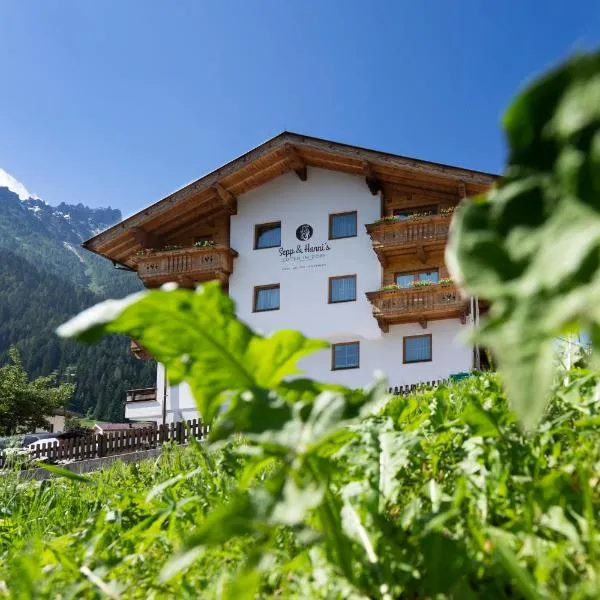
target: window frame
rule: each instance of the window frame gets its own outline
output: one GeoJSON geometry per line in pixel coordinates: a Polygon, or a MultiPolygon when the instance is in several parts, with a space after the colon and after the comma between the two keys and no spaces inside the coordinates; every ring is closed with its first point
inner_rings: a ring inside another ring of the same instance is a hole
{"type": "Polygon", "coordinates": [[[254,237],[254,245],[253,249],[256,250],[275,248],[281,247],[281,221],[274,221],[265,223],[255,224],[254,237]],[[258,247],[258,243],[259,235],[261,228],[274,228],[278,226],[280,230],[280,241],[278,245],[266,246],[258,247]]]}
{"type": "Polygon", "coordinates": [[[353,341],[349,342],[336,343],[331,345],[331,369],[332,371],[356,369],[360,368],[360,341],[353,341]],[[357,365],[353,366],[336,367],[335,362],[335,356],[336,348],[341,346],[345,346],[354,345],[355,343],[358,347],[358,361],[357,365]]]}
{"type": "Polygon", "coordinates": [[[329,215],[328,239],[331,240],[347,239],[357,237],[358,235],[358,210],[350,211],[330,214],[329,215]],[[355,215],[356,221],[356,233],[353,235],[344,236],[336,237],[332,237],[333,229],[333,220],[335,217],[346,216],[348,215],[355,215]]]}
{"type": "Polygon", "coordinates": [[[336,276],[332,276],[328,278],[328,304],[334,304],[350,302],[357,302],[357,274],[348,274],[350,275],[336,276]],[[335,280],[346,279],[350,279],[354,279],[355,291],[355,296],[353,299],[343,300],[332,300],[332,282],[335,280]]]}
{"type": "Polygon", "coordinates": [[[413,274],[413,282],[421,281],[417,278],[420,273],[426,273],[434,271],[437,271],[438,277],[438,284],[440,279],[440,267],[434,267],[432,268],[420,269],[416,270],[395,272],[393,276],[393,280],[396,285],[397,277],[402,275],[406,275],[413,274]]]}
{"type": "Polygon", "coordinates": [[[253,313],[269,312],[272,311],[280,310],[281,298],[279,300],[279,304],[277,308],[258,309],[257,306],[258,293],[262,290],[275,289],[280,289],[280,283],[272,284],[254,286],[253,295],[253,313]]]}
{"type": "Polygon", "coordinates": [[[403,336],[403,364],[414,364],[419,363],[432,362],[433,358],[433,351],[432,334],[418,334],[420,335],[403,336]],[[430,353],[429,358],[424,360],[407,360],[406,355],[406,341],[409,339],[414,339],[416,338],[429,338],[430,353]]]}

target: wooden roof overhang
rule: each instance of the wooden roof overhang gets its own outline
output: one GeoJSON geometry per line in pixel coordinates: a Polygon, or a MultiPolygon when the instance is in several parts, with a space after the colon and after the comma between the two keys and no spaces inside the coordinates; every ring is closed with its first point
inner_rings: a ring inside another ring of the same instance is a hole
{"type": "Polygon", "coordinates": [[[158,247],[172,235],[201,220],[227,214],[237,214],[237,197],[291,170],[303,181],[307,180],[309,166],[362,176],[372,194],[377,195],[387,186],[446,193],[453,189],[459,197],[478,194],[488,188],[496,179],[496,175],[390,154],[288,132],[284,132],[128,218],[84,242],[83,247],[128,268],[136,269],[138,249],[158,247]]]}

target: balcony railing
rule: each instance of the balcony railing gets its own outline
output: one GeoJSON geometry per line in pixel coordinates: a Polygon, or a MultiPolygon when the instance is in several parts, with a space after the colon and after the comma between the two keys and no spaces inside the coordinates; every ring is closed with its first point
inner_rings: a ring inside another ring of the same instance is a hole
{"type": "Polygon", "coordinates": [[[370,224],[365,227],[372,240],[373,247],[384,266],[388,257],[398,255],[416,253],[425,261],[425,251],[437,248],[443,248],[447,240],[452,215],[433,215],[412,219],[385,222],[370,224]]]}
{"type": "Polygon", "coordinates": [[[449,318],[460,318],[461,322],[465,322],[469,307],[468,299],[464,298],[454,285],[435,285],[413,288],[397,288],[381,290],[366,293],[367,297],[373,306],[373,314],[384,332],[389,331],[389,325],[412,322],[419,322],[425,329],[428,321],[449,318]]]}
{"type": "Polygon", "coordinates": [[[156,251],[138,258],[138,275],[146,287],[156,287],[168,282],[174,281],[185,287],[192,287],[196,284],[212,280],[218,280],[226,284],[233,267],[233,258],[238,254],[229,247],[209,247],[197,248],[193,247],[178,250],[162,251],[156,251]]]}
{"type": "Polygon", "coordinates": [[[141,388],[139,389],[134,389],[126,391],[126,399],[127,403],[138,402],[155,402],[157,398],[156,388],[141,388]]]}

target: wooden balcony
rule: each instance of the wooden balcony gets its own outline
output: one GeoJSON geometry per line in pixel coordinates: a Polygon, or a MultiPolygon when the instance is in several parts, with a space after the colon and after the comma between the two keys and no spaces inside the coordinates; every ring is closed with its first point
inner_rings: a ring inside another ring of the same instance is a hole
{"type": "Polygon", "coordinates": [[[141,402],[155,402],[157,399],[157,395],[156,388],[142,388],[138,389],[134,389],[126,391],[126,403],[141,402]]]}
{"type": "Polygon", "coordinates": [[[426,262],[427,252],[443,250],[447,241],[450,222],[453,215],[433,215],[414,219],[410,219],[369,224],[366,228],[372,240],[373,248],[384,268],[393,257],[415,254],[422,262],[426,262]]]}
{"type": "Polygon", "coordinates": [[[423,328],[427,327],[428,321],[452,318],[460,318],[464,325],[469,309],[469,300],[464,298],[454,285],[436,285],[413,288],[397,288],[372,292],[366,294],[373,307],[373,314],[383,332],[389,332],[389,325],[414,322],[419,322],[423,328]]]}
{"type": "Polygon", "coordinates": [[[229,276],[233,268],[233,258],[238,254],[229,247],[217,247],[198,248],[194,247],[167,251],[154,251],[150,254],[139,257],[137,269],[138,275],[146,287],[153,288],[168,282],[176,282],[182,287],[192,288],[197,284],[212,280],[217,280],[224,284],[228,282],[229,276]]]}

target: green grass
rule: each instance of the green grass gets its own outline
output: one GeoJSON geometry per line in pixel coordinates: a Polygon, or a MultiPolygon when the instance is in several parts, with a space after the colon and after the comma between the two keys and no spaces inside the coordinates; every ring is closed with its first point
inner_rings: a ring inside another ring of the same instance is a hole
{"type": "MultiPolygon", "coordinates": [[[[392,597],[598,598],[598,525],[600,465],[600,402],[594,396],[595,377],[578,370],[568,386],[557,387],[540,429],[528,437],[519,430],[495,376],[480,376],[408,398],[393,398],[379,415],[366,417],[353,427],[356,433],[335,454],[336,473],[332,488],[340,497],[352,489],[356,510],[378,558],[379,575],[369,562],[352,559],[357,578],[351,583],[328,556],[330,540],[313,539],[309,545],[295,528],[278,527],[270,552],[256,554],[258,534],[228,535],[224,544],[193,546],[193,532],[233,496],[247,459],[239,453],[240,441],[208,453],[200,448],[167,448],[159,459],[127,465],[118,463],[89,477],[90,483],[58,478],[42,482],[28,481],[15,472],[0,478],[0,587],[9,598],[101,598],[198,598],[243,597],[242,588],[259,597],[340,598],[385,597],[376,581],[384,579],[392,597]],[[385,435],[399,435],[402,442],[384,462],[385,435]],[[376,494],[382,509],[370,510],[376,494]],[[385,464],[393,476],[386,478],[382,470],[385,464]]],[[[349,535],[345,543],[361,555],[361,541],[349,535]]],[[[257,474],[259,480],[273,469],[267,465],[257,474]]],[[[308,520],[318,530],[316,514],[308,520]]]]}

